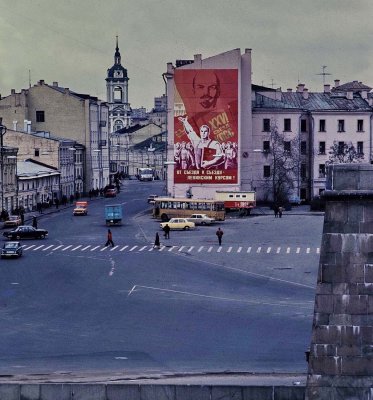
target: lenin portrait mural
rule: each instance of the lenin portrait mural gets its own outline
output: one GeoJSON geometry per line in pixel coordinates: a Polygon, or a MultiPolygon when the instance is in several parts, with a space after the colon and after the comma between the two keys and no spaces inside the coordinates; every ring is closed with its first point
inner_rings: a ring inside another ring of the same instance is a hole
{"type": "Polygon", "coordinates": [[[237,183],[238,158],[238,69],[218,69],[184,70],[175,70],[174,79],[175,88],[174,109],[174,157],[175,165],[174,182],[191,184],[195,183],[210,184],[223,183],[221,184],[237,183]]]}

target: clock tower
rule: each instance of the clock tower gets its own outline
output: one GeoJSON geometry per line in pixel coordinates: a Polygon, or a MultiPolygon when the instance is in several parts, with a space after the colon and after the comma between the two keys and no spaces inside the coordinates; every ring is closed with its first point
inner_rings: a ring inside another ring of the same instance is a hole
{"type": "Polygon", "coordinates": [[[118,45],[118,36],[116,36],[116,50],[114,56],[114,64],[111,68],[107,70],[106,84],[107,92],[107,101],[109,108],[109,133],[115,132],[119,129],[130,126],[130,114],[131,110],[130,105],[128,102],[128,83],[129,79],[127,75],[127,70],[121,64],[121,57],[118,45]]]}

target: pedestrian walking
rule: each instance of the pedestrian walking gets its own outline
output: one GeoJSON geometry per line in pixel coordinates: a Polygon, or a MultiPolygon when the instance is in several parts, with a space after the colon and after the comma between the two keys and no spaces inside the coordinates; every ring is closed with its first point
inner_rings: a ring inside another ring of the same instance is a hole
{"type": "Polygon", "coordinates": [[[216,236],[217,234],[219,246],[223,245],[222,244],[222,240],[223,232],[220,228],[220,226],[216,232],[216,236]]]}
{"type": "Polygon", "coordinates": [[[112,247],[114,247],[114,243],[112,239],[112,234],[110,229],[108,229],[107,237],[107,241],[105,245],[106,246],[108,246],[110,243],[112,247]]]}
{"type": "Polygon", "coordinates": [[[171,229],[168,224],[166,224],[163,229],[164,231],[164,235],[165,239],[170,239],[170,231],[171,229]]]}
{"type": "Polygon", "coordinates": [[[36,216],[33,216],[32,221],[32,225],[36,230],[38,227],[38,225],[36,216]]]}
{"type": "Polygon", "coordinates": [[[283,207],[280,206],[278,209],[279,218],[282,218],[283,211],[283,207]]]}
{"type": "Polygon", "coordinates": [[[158,233],[157,231],[155,238],[155,240],[153,248],[158,248],[159,250],[160,246],[160,238],[158,233]]]}
{"type": "Polygon", "coordinates": [[[21,221],[21,225],[24,225],[24,214],[22,211],[20,214],[21,221]]]}
{"type": "Polygon", "coordinates": [[[279,211],[279,207],[275,204],[273,207],[274,211],[274,215],[276,219],[278,216],[279,211]]]}

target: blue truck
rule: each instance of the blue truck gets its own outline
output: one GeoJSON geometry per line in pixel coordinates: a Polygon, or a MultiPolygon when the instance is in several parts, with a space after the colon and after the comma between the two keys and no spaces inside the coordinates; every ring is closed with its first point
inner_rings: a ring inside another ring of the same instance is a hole
{"type": "Polygon", "coordinates": [[[120,225],[122,224],[122,205],[106,205],[105,208],[105,216],[106,224],[107,226],[120,225]]]}

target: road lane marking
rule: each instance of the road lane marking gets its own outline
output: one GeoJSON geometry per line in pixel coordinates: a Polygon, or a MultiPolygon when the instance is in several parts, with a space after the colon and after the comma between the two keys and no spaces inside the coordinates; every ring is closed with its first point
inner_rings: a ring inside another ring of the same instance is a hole
{"type": "Polygon", "coordinates": [[[140,252],[144,250],[144,249],[148,247],[146,246],[144,246],[140,248],[139,251],[140,252]]]}
{"type": "Polygon", "coordinates": [[[167,246],[161,245],[161,249],[160,247],[159,251],[163,251],[166,247],[167,246]]]}
{"type": "Polygon", "coordinates": [[[120,246],[116,245],[113,247],[112,248],[110,251],[112,251],[116,249],[116,248],[120,246]]]}
{"type": "Polygon", "coordinates": [[[250,253],[252,248],[250,247],[248,247],[247,252],[248,253],[250,253]]]}
{"type": "Polygon", "coordinates": [[[36,245],[31,245],[25,248],[24,249],[24,250],[28,250],[34,247],[36,245]]]}
{"type": "Polygon", "coordinates": [[[268,247],[266,253],[267,251],[267,254],[271,252],[271,247],[268,247]]]}
{"type": "Polygon", "coordinates": [[[198,252],[201,252],[204,247],[205,246],[200,246],[200,249],[199,247],[198,252]]]}
{"type": "Polygon", "coordinates": [[[100,247],[101,246],[96,245],[98,246],[96,246],[91,249],[90,250],[90,251],[94,251],[96,249],[100,247]]]}
{"type": "Polygon", "coordinates": [[[101,251],[101,252],[106,250],[107,248],[107,246],[105,246],[99,250],[101,251]]]}
{"type": "Polygon", "coordinates": [[[188,250],[188,252],[191,252],[193,250],[194,246],[191,246],[188,250]]]}
{"type": "Polygon", "coordinates": [[[287,247],[287,249],[286,253],[289,254],[290,252],[290,247],[287,247]]]}
{"type": "Polygon", "coordinates": [[[127,245],[123,247],[120,249],[120,252],[124,251],[124,250],[130,246],[127,245]]]}
{"type": "Polygon", "coordinates": [[[51,250],[52,251],[58,250],[60,248],[64,246],[62,245],[58,245],[58,246],[51,250]]]}
{"type": "Polygon", "coordinates": [[[237,253],[240,253],[242,249],[242,247],[240,247],[237,249],[237,253]]]}
{"type": "Polygon", "coordinates": [[[39,246],[33,249],[33,251],[35,251],[42,248],[43,247],[45,246],[43,245],[39,245],[39,246]]]}
{"type": "Polygon", "coordinates": [[[307,248],[306,251],[307,254],[311,253],[310,252],[310,248],[307,248]]]}
{"type": "Polygon", "coordinates": [[[278,247],[276,251],[277,254],[279,254],[281,250],[281,247],[278,247]]]}
{"type": "Polygon", "coordinates": [[[67,246],[60,251],[65,251],[72,247],[72,245],[69,245],[67,246]]]}
{"type": "Polygon", "coordinates": [[[227,251],[227,253],[230,253],[232,250],[232,246],[230,246],[227,251]]]}
{"type": "Polygon", "coordinates": [[[85,247],[80,250],[83,251],[84,251],[90,247],[92,246],[90,245],[86,246],[85,247]]]}
{"type": "Polygon", "coordinates": [[[211,252],[213,248],[213,246],[210,246],[208,250],[208,252],[211,252]]]}
{"type": "Polygon", "coordinates": [[[184,248],[186,246],[181,246],[178,251],[181,252],[184,248]]]}
{"type": "Polygon", "coordinates": [[[222,248],[220,245],[217,250],[217,252],[221,252],[222,248]]]}
{"type": "Polygon", "coordinates": [[[134,246],[129,250],[130,252],[137,248],[139,246],[136,245],[134,246]]]}
{"type": "Polygon", "coordinates": [[[170,246],[172,247],[168,250],[169,252],[174,251],[172,250],[178,246],[170,246]]]}
{"type": "Polygon", "coordinates": [[[82,247],[82,245],[78,245],[78,246],[72,249],[71,250],[71,251],[75,251],[81,247],[82,247]]]}
{"type": "Polygon", "coordinates": [[[49,249],[55,245],[50,245],[48,246],[41,251],[45,251],[49,249]]]}
{"type": "Polygon", "coordinates": [[[258,247],[257,249],[257,253],[260,253],[261,251],[261,247],[258,247]]]}
{"type": "Polygon", "coordinates": [[[300,247],[297,247],[296,253],[299,254],[300,252],[300,247]]]}
{"type": "Polygon", "coordinates": [[[316,249],[316,253],[319,254],[320,253],[320,249],[318,246],[316,249]]]}

